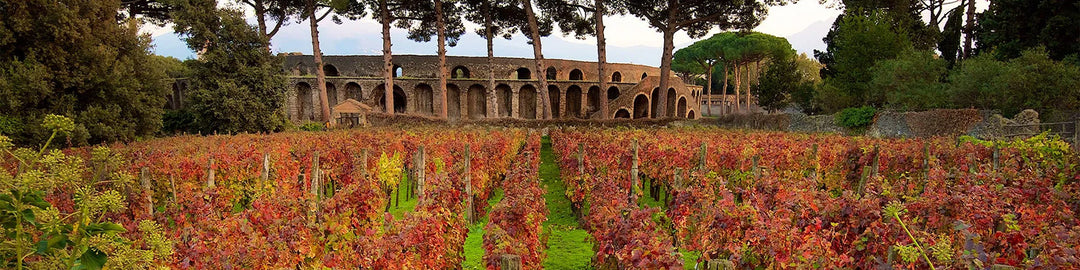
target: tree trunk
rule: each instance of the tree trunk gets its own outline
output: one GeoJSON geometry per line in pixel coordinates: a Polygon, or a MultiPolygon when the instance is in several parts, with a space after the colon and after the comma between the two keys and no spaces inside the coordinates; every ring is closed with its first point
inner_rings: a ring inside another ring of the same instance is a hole
{"type": "Polygon", "coordinates": [[[722,90],[721,90],[723,98],[721,104],[722,104],[721,111],[721,115],[725,115],[727,112],[728,106],[725,105],[727,98],[728,79],[729,79],[728,73],[729,71],[729,66],[726,62],[724,65],[724,82],[722,85],[722,90]]]}
{"type": "Polygon", "coordinates": [[[260,36],[264,39],[267,51],[271,51],[269,40],[268,32],[265,17],[266,13],[265,6],[263,5],[261,0],[253,0],[252,4],[257,21],[257,24],[260,36]]]}
{"type": "Polygon", "coordinates": [[[393,67],[390,34],[390,28],[391,20],[386,0],[380,0],[380,9],[382,24],[383,50],[384,68],[384,102],[385,112],[388,114],[393,114],[393,91],[394,87],[393,82],[393,67]]]}
{"type": "MultiPolygon", "coordinates": [[[[490,1],[485,0],[483,3],[485,26],[485,34],[487,49],[487,59],[489,71],[489,75],[488,79],[489,83],[489,89],[494,90],[496,86],[495,75],[494,55],[493,50],[493,42],[494,34],[492,31],[491,5],[490,1]]],[[[508,117],[513,115],[508,113],[508,117]]],[[[498,110],[498,106],[494,106],[498,110]]],[[[511,108],[511,112],[515,109],[511,108]]]]}
{"type": "Polygon", "coordinates": [[[447,76],[446,53],[445,42],[446,38],[445,29],[446,28],[444,14],[442,9],[443,5],[442,0],[434,0],[435,4],[435,9],[437,21],[438,54],[439,60],[439,72],[438,77],[440,93],[439,96],[441,103],[439,114],[439,118],[447,118],[447,76]]]}
{"type": "Polygon", "coordinates": [[[735,107],[732,113],[739,113],[742,111],[741,100],[741,96],[742,82],[740,70],[741,66],[737,63],[734,64],[734,68],[733,72],[735,84],[735,107]]]}
{"type": "Polygon", "coordinates": [[[594,4],[596,11],[594,12],[596,24],[596,30],[598,57],[598,80],[600,95],[600,109],[599,111],[602,117],[599,119],[608,119],[612,117],[609,113],[608,105],[608,101],[606,93],[607,89],[606,62],[606,47],[605,28],[603,22],[603,18],[606,12],[604,5],[603,0],[595,0],[594,4]]]}
{"type": "Polygon", "coordinates": [[[530,0],[521,0],[522,7],[525,10],[529,26],[531,39],[533,44],[534,57],[536,64],[536,73],[539,85],[537,90],[540,94],[544,119],[551,119],[553,115],[550,103],[550,98],[548,92],[548,84],[544,67],[541,41],[536,14],[535,14],[530,0]]]}
{"type": "Polygon", "coordinates": [[[308,5],[308,11],[312,43],[316,69],[316,81],[319,91],[319,96],[321,103],[321,120],[324,124],[330,122],[330,108],[328,102],[328,97],[325,79],[325,74],[323,67],[322,55],[319,43],[318,22],[315,12],[315,0],[309,0],[308,5]]]}
{"type": "Polygon", "coordinates": [[[706,94],[706,98],[708,99],[706,111],[708,115],[712,116],[712,112],[711,110],[713,103],[711,96],[711,85],[713,69],[713,65],[710,65],[707,70],[705,88],[704,86],[704,91],[706,94]]]}
{"type": "Polygon", "coordinates": [[[964,44],[963,59],[969,58],[973,54],[972,49],[972,41],[975,24],[975,0],[971,0],[967,2],[967,10],[966,14],[967,18],[967,23],[964,29],[965,37],[964,44]]]}
{"type": "Polygon", "coordinates": [[[656,107],[657,111],[656,115],[659,117],[665,117],[670,116],[666,109],[667,105],[667,93],[670,83],[671,64],[673,51],[673,37],[675,30],[668,28],[670,29],[665,29],[663,35],[664,41],[662,59],[660,70],[659,86],[660,92],[658,96],[657,105],[656,107]]]}
{"type": "Polygon", "coordinates": [[[751,111],[751,97],[752,77],[751,66],[752,65],[748,64],[744,66],[746,75],[746,89],[745,93],[746,103],[745,102],[746,111],[745,111],[748,115],[751,111]]]}

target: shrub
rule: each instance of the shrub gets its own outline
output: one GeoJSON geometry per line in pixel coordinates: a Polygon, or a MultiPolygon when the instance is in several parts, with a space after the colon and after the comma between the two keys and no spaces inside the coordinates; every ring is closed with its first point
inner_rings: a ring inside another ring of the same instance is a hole
{"type": "Polygon", "coordinates": [[[319,122],[307,122],[297,128],[299,128],[299,130],[306,131],[323,131],[324,129],[324,124],[319,122]]]}
{"type": "Polygon", "coordinates": [[[867,106],[857,108],[848,108],[841,111],[837,116],[837,124],[846,128],[859,129],[867,127],[872,123],[877,110],[873,107],[867,106]]]}

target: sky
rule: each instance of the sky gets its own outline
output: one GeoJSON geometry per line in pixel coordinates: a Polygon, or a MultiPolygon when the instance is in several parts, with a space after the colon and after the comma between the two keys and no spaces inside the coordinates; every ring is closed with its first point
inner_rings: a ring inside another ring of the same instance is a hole
{"type": "MultiPolygon", "coordinates": [[[[841,10],[815,0],[802,0],[795,4],[771,7],[765,20],[753,30],[760,32],[787,38],[797,52],[812,55],[814,50],[825,50],[823,39],[841,10]]],[[[641,19],[629,15],[605,17],[608,62],[641,64],[659,66],[662,52],[663,36],[641,19]]],[[[324,55],[379,55],[382,49],[381,26],[370,17],[355,21],[345,21],[340,26],[327,19],[320,24],[320,44],[324,55]]],[[[544,58],[593,61],[597,59],[595,38],[577,39],[572,36],[563,36],[556,27],[556,33],[542,39],[544,58]]],[[[306,54],[312,54],[311,38],[308,23],[291,21],[278,32],[271,41],[272,50],[276,52],[298,52],[306,54]]],[[[152,34],[154,53],[183,59],[194,58],[194,54],[172,30],[170,26],[163,27],[145,26],[142,31],[152,34]]],[[[406,39],[407,33],[400,29],[392,29],[391,36],[393,54],[436,54],[436,44],[434,40],[430,42],[417,42],[406,39]]],[[[494,42],[494,56],[531,58],[533,54],[531,46],[523,35],[517,34],[510,41],[498,37],[494,42]]],[[[486,56],[486,40],[469,29],[456,46],[446,48],[449,56],[486,56]]],[[[676,51],[691,44],[695,41],[681,31],[674,38],[676,51]]],[[[249,20],[254,24],[253,13],[248,11],[249,20]]],[[[708,36],[719,33],[719,29],[714,29],[708,36]]],[[[466,25],[472,29],[477,25],[466,25]]]]}

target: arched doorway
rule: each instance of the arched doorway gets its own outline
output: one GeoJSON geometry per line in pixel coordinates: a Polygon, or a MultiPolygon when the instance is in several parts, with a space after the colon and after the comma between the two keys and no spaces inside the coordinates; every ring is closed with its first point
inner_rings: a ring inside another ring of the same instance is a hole
{"type": "Polygon", "coordinates": [[[311,87],[308,83],[304,82],[299,82],[296,86],[296,95],[297,99],[296,114],[295,116],[297,120],[304,121],[309,121],[314,119],[313,110],[312,94],[311,87]]]}
{"type": "Polygon", "coordinates": [[[362,99],[362,89],[360,85],[354,82],[351,82],[346,84],[345,88],[346,94],[345,98],[348,99],[353,99],[357,101],[361,101],[362,99]]]}
{"type": "Polygon", "coordinates": [[[669,88],[666,95],[666,117],[676,117],[676,103],[677,99],[676,92],[674,88],[669,88]]]}
{"type": "Polygon", "coordinates": [[[338,104],[338,98],[336,86],[332,83],[328,82],[326,84],[327,94],[327,98],[329,107],[331,108],[338,104]]]}
{"type": "Polygon", "coordinates": [[[553,67],[548,67],[546,70],[546,79],[551,80],[556,80],[557,76],[557,70],[553,67]]]}
{"type": "Polygon", "coordinates": [[[335,66],[328,64],[327,64],[323,66],[324,75],[330,77],[334,77],[339,76],[339,74],[338,70],[335,66]]]}
{"type": "Polygon", "coordinates": [[[421,114],[430,116],[434,114],[434,105],[433,107],[434,100],[433,89],[430,85],[421,83],[417,85],[415,89],[416,96],[416,111],[421,114]]]}
{"type": "Polygon", "coordinates": [[[570,80],[578,81],[583,80],[583,73],[581,70],[577,69],[574,69],[570,72],[569,79],[570,80]]]}
{"type": "Polygon", "coordinates": [[[607,91],[607,99],[610,101],[617,99],[621,94],[619,89],[615,86],[611,86],[607,91]]]}
{"type": "Polygon", "coordinates": [[[687,109],[687,101],[685,97],[680,97],[678,101],[677,108],[677,117],[686,117],[687,109]]]}
{"type": "MultiPolygon", "coordinates": [[[[649,116],[652,118],[657,118],[657,114],[656,114],[659,97],[660,93],[659,88],[654,88],[654,89],[651,94],[650,99],[649,116]]],[[[637,111],[635,108],[635,112],[637,111]]]]}
{"type": "Polygon", "coordinates": [[[537,93],[535,88],[531,85],[523,85],[519,90],[518,102],[519,110],[519,117],[526,119],[537,119],[537,93]]]}
{"type": "Polygon", "coordinates": [[[621,82],[622,80],[622,76],[620,72],[617,71],[613,73],[611,78],[611,82],[621,82]]]}
{"type": "Polygon", "coordinates": [[[522,67],[517,69],[516,73],[517,75],[517,79],[522,80],[527,80],[531,79],[531,72],[528,68],[522,67]]]}
{"type": "Polygon", "coordinates": [[[643,80],[647,77],[648,77],[648,74],[644,72],[643,72],[641,76],[642,81],[643,80]]]}
{"type": "MultiPolygon", "coordinates": [[[[393,100],[392,106],[394,113],[405,113],[407,106],[407,97],[405,93],[399,85],[395,84],[393,90],[392,94],[393,100]]],[[[375,109],[379,112],[385,112],[385,107],[386,103],[385,96],[385,84],[380,84],[374,91],[377,101],[375,105],[375,109]]]]}
{"type": "Polygon", "coordinates": [[[620,109],[614,114],[614,118],[619,119],[629,119],[631,116],[630,112],[625,109],[620,109]]]}
{"type": "Polygon", "coordinates": [[[447,84],[447,102],[446,100],[447,115],[449,119],[459,119],[461,116],[461,92],[458,86],[451,84],[447,84]]]}
{"type": "Polygon", "coordinates": [[[687,117],[687,118],[692,119],[696,119],[696,116],[695,111],[692,110],[688,112],[687,117]]]}
{"type": "Polygon", "coordinates": [[[561,118],[560,109],[560,105],[561,93],[557,86],[549,85],[548,89],[549,99],[549,107],[551,110],[552,118],[561,118]]]}
{"type": "Polygon", "coordinates": [[[649,117],[649,107],[650,102],[648,97],[644,94],[640,94],[635,97],[634,101],[634,105],[633,118],[636,119],[646,118],[649,117]]]}
{"type": "Polygon", "coordinates": [[[512,115],[512,94],[510,86],[504,84],[500,84],[495,88],[496,98],[496,105],[498,117],[507,118],[512,115]]]}
{"type": "Polygon", "coordinates": [[[395,78],[403,76],[403,68],[399,65],[394,65],[392,71],[392,76],[395,78]]]}
{"type": "Polygon", "coordinates": [[[586,114],[591,114],[595,112],[600,111],[600,106],[601,92],[599,86],[591,86],[587,94],[586,102],[587,106],[586,114]]]}
{"type": "Polygon", "coordinates": [[[470,86],[467,93],[467,98],[468,104],[467,108],[470,119],[480,119],[487,116],[487,105],[486,90],[481,84],[475,84],[470,86]]]}
{"type": "Polygon", "coordinates": [[[451,73],[451,78],[455,79],[470,78],[471,78],[470,75],[469,71],[466,67],[462,66],[458,66],[454,68],[453,69],[451,73]]]}
{"type": "Polygon", "coordinates": [[[566,96],[567,108],[567,116],[575,118],[582,118],[582,112],[581,108],[582,104],[582,89],[576,85],[571,85],[567,90],[566,96]]]}

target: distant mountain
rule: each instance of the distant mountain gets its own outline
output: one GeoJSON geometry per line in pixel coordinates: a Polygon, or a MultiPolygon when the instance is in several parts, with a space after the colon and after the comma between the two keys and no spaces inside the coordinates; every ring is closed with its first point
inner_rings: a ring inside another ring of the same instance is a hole
{"type": "Polygon", "coordinates": [[[786,37],[794,49],[800,53],[805,53],[810,56],[813,56],[813,50],[825,50],[826,46],[822,38],[824,38],[832,26],[833,20],[822,20],[809,25],[803,30],[787,36],[786,37]]]}

